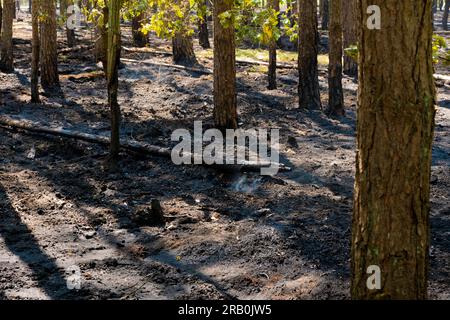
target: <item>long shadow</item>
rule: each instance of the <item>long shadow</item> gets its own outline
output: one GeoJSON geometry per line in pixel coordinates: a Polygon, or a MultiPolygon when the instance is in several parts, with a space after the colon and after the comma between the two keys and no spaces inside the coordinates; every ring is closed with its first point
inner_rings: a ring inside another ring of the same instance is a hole
{"type": "Polygon", "coordinates": [[[38,242],[26,224],[22,220],[20,216],[15,210],[10,203],[6,191],[0,183],[0,197],[1,213],[0,236],[2,236],[6,245],[9,250],[23,261],[32,271],[36,277],[39,285],[50,298],[59,299],[69,294],[66,280],[60,269],[53,258],[43,251],[38,242]]]}

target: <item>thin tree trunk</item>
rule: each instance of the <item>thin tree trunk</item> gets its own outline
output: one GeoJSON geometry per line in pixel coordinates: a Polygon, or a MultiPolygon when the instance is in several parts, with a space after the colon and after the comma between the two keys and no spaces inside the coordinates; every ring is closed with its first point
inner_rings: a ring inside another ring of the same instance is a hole
{"type": "Polygon", "coordinates": [[[342,0],[329,0],[330,6],[329,47],[329,69],[328,67],[329,75],[328,79],[329,89],[329,108],[328,113],[332,116],[340,116],[344,115],[344,101],[342,83],[342,57],[343,53],[342,26],[342,0]]]}
{"type": "MultiPolygon", "coordinates": [[[[358,28],[357,25],[356,8],[357,0],[342,0],[343,26],[343,47],[348,48],[353,45],[357,45],[357,32],[358,28]]],[[[356,61],[352,58],[344,54],[344,64],[343,71],[346,75],[353,76],[357,76],[358,70],[358,65],[356,61]]]]}
{"type": "Polygon", "coordinates": [[[31,73],[31,103],[40,103],[39,92],[39,88],[38,84],[39,80],[39,68],[40,50],[39,27],[39,20],[40,0],[33,0],[32,5],[32,50],[31,73]]]}
{"type": "Polygon", "coordinates": [[[200,6],[199,4],[198,15],[198,30],[199,42],[200,46],[204,49],[209,49],[210,47],[208,27],[207,21],[207,5],[206,7],[207,0],[205,0],[200,6]]]}
{"type": "Polygon", "coordinates": [[[136,47],[145,47],[148,43],[148,37],[142,33],[141,29],[142,25],[142,21],[145,17],[145,13],[141,13],[133,17],[132,22],[132,30],[133,42],[136,47]]]}
{"type": "Polygon", "coordinates": [[[193,46],[193,42],[191,37],[178,32],[172,39],[173,61],[178,64],[182,64],[191,65],[195,64],[197,62],[194,51],[193,46]]]}
{"type": "Polygon", "coordinates": [[[1,49],[0,70],[6,73],[10,73],[14,71],[13,54],[13,44],[12,40],[13,32],[13,18],[15,9],[14,0],[4,0],[4,4],[2,20],[3,20],[2,27],[2,31],[1,35],[2,43],[1,49]]]}
{"type": "MultiPolygon", "coordinates": [[[[274,39],[272,39],[269,45],[269,56],[268,79],[268,90],[272,90],[277,88],[276,74],[277,64],[277,41],[274,39]]],[[[280,8],[279,4],[279,0],[269,0],[269,7],[274,10],[274,11],[279,12],[280,8]]]]}
{"type": "Polygon", "coordinates": [[[442,26],[443,24],[443,29],[447,31],[448,29],[448,21],[450,5],[450,0],[446,0],[445,3],[444,11],[443,15],[442,26]]]}
{"type": "Polygon", "coordinates": [[[322,3],[322,7],[321,12],[322,10],[321,17],[321,29],[324,30],[328,30],[329,18],[329,1],[331,0],[323,0],[322,3]]]}
{"type": "Polygon", "coordinates": [[[102,11],[103,17],[103,24],[98,24],[96,28],[96,32],[95,51],[94,49],[95,54],[95,58],[96,62],[101,62],[106,76],[107,72],[107,60],[108,52],[107,54],[108,42],[108,36],[107,23],[106,23],[109,19],[109,12],[108,3],[105,2],[105,6],[102,8],[98,8],[102,11]]]}
{"type": "Polygon", "coordinates": [[[385,27],[380,30],[369,30],[364,23],[368,20],[367,7],[374,3],[369,0],[360,0],[358,4],[359,22],[362,27],[359,36],[359,82],[357,126],[357,151],[354,208],[352,232],[352,277],[351,290],[353,299],[427,299],[427,285],[428,269],[431,154],[435,111],[435,90],[433,78],[431,0],[389,1],[377,1],[383,15],[382,23],[385,27]],[[381,284],[379,290],[368,272],[375,276],[369,266],[379,266],[381,284]]]}
{"type": "Polygon", "coordinates": [[[0,2],[0,33],[1,35],[2,26],[3,20],[2,22],[3,18],[3,9],[1,1],[0,2]]]}
{"type": "Polygon", "coordinates": [[[53,0],[42,0],[40,4],[43,16],[40,20],[41,60],[40,59],[41,79],[41,85],[46,90],[51,90],[59,87],[58,65],[57,56],[57,35],[56,12],[55,4],[53,0]]]}
{"type": "Polygon", "coordinates": [[[108,38],[107,78],[108,86],[108,99],[111,115],[111,133],[110,156],[112,165],[115,166],[118,158],[120,147],[120,108],[118,102],[118,73],[119,55],[118,55],[120,43],[120,6],[121,0],[109,0],[108,38]]]}
{"type": "Polygon", "coordinates": [[[298,89],[299,93],[299,105],[301,109],[321,109],[320,92],[318,77],[318,64],[317,60],[318,52],[318,29],[316,1],[314,0],[298,0],[299,16],[299,54],[298,58],[299,74],[299,85],[298,89]]]}
{"type": "Polygon", "coordinates": [[[218,17],[224,12],[233,9],[233,0],[214,0],[214,56],[214,120],[216,128],[221,130],[237,128],[237,112],[236,89],[235,45],[235,33],[233,23],[229,23],[229,25],[223,26],[218,17]]]}

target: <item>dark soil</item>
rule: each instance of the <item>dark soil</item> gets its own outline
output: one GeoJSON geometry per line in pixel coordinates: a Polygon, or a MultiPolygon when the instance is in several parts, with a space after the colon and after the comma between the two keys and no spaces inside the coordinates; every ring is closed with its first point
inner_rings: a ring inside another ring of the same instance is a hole
{"type": "MultiPolygon", "coordinates": [[[[346,117],[332,120],[320,112],[302,112],[297,109],[297,71],[279,70],[279,90],[266,90],[267,76],[240,65],[238,71],[238,99],[239,117],[243,128],[280,128],[281,162],[293,169],[270,178],[251,174],[231,174],[200,166],[176,166],[167,159],[122,153],[119,172],[111,172],[107,165],[107,148],[93,144],[46,136],[30,135],[0,127],[0,299],[205,299],[228,298],[251,299],[349,299],[350,232],[355,152],[356,81],[345,77],[346,117]],[[168,220],[165,225],[151,225],[145,218],[151,211],[151,200],[159,200],[168,220]],[[82,282],[80,290],[67,290],[67,268],[73,265],[81,268],[82,282]]],[[[212,76],[136,63],[125,63],[120,72],[120,89],[119,100],[123,116],[122,137],[164,146],[171,146],[170,135],[175,128],[193,128],[194,119],[212,124],[212,76]]],[[[0,114],[91,133],[108,135],[110,129],[105,80],[101,78],[85,79],[61,78],[62,95],[46,95],[41,105],[29,104],[30,26],[25,21],[15,24],[16,73],[0,75],[1,104],[0,114]]],[[[450,299],[450,135],[450,87],[448,82],[440,81],[433,153],[431,202],[431,236],[429,296],[433,299],[450,299]]],[[[60,56],[60,73],[72,74],[98,70],[91,52],[85,51],[60,56]]],[[[124,53],[123,57],[171,63],[170,57],[124,53]]],[[[323,104],[327,104],[327,71],[321,67],[320,76],[323,104]]],[[[170,43],[152,38],[152,48],[167,49],[170,43]]],[[[125,27],[124,44],[131,47],[129,29],[125,27]]],[[[212,60],[200,59],[202,65],[212,69],[212,60]]],[[[437,73],[448,74],[448,69],[438,66],[437,73]]],[[[89,32],[84,32],[83,42],[90,42],[89,32]]],[[[65,46],[62,31],[59,46],[65,46]]]]}

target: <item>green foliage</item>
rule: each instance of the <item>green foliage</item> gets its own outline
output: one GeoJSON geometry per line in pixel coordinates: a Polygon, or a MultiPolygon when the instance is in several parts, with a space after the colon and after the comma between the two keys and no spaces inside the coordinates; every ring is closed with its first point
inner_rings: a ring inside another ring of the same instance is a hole
{"type": "Polygon", "coordinates": [[[192,35],[194,31],[193,26],[198,19],[197,10],[199,6],[199,0],[148,0],[150,7],[158,7],[157,12],[151,16],[150,20],[142,26],[142,32],[145,34],[152,31],[155,32],[158,37],[165,38],[173,38],[178,32],[188,36],[192,35]]]}
{"type": "Polygon", "coordinates": [[[345,48],[344,51],[345,54],[350,57],[356,62],[358,62],[358,59],[359,53],[357,45],[355,44],[356,45],[352,45],[348,48],[345,48]]]}
{"type": "Polygon", "coordinates": [[[436,65],[440,60],[445,65],[450,65],[450,51],[446,48],[448,48],[446,41],[442,36],[434,35],[433,36],[433,61],[436,65]]]}

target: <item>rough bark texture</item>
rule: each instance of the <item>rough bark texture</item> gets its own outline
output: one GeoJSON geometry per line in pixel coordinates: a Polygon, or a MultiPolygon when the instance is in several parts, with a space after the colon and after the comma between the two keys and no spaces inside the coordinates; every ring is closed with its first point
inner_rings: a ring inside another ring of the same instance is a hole
{"type": "Polygon", "coordinates": [[[31,102],[36,103],[40,103],[38,81],[39,83],[39,68],[40,50],[39,27],[39,20],[40,0],[33,0],[32,3],[32,50],[31,73],[31,102]]]}
{"type": "MultiPolygon", "coordinates": [[[[277,43],[275,39],[274,39],[270,42],[269,47],[269,56],[268,79],[268,90],[272,90],[277,88],[276,74],[277,64],[277,43]]],[[[269,0],[269,7],[277,12],[280,10],[279,0],[269,0]]]]}
{"type": "Polygon", "coordinates": [[[329,87],[329,108],[328,113],[332,116],[339,116],[344,115],[344,101],[342,83],[342,59],[343,51],[342,28],[342,0],[329,0],[330,6],[329,45],[329,65],[328,69],[329,73],[328,81],[329,87]]]}
{"type": "Polygon", "coordinates": [[[448,21],[450,5],[450,0],[446,0],[444,9],[442,25],[444,30],[448,30],[448,21]]]}
{"type": "Polygon", "coordinates": [[[13,44],[12,40],[13,30],[13,19],[15,8],[14,0],[5,0],[4,3],[3,13],[2,20],[2,29],[1,38],[2,42],[1,51],[0,70],[4,72],[9,73],[14,71],[13,58],[13,44]]]}
{"type": "Polygon", "coordinates": [[[432,58],[432,23],[431,19],[432,1],[415,0],[405,1],[391,0],[375,1],[383,14],[381,30],[369,30],[364,23],[368,17],[366,10],[374,1],[358,0],[358,14],[362,27],[359,36],[359,81],[357,131],[357,152],[353,225],[352,230],[352,297],[358,299],[423,299],[427,297],[428,254],[429,250],[429,204],[431,153],[435,107],[435,94],[432,58]],[[381,268],[381,290],[369,290],[366,285],[368,276],[367,267],[375,264],[381,268]]]}
{"type": "Polygon", "coordinates": [[[235,61],[235,33],[233,25],[224,27],[219,20],[219,15],[224,12],[233,8],[233,0],[214,0],[214,116],[215,126],[221,130],[230,128],[231,129],[237,128],[236,74],[235,61]]]}
{"type": "MultiPolygon", "coordinates": [[[[353,45],[357,45],[358,29],[358,24],[356,14],[356,8],[357,0],[343,0],[342,3],[343,27],[343,47],[348,48],[353,45]]],[[[344,61],[343,72],[350,76],[357,76],[358,70],[358,66],[355,60],[350,57],[344,54],[344,61]]]]}
{"type": "Polygon", "coordinates": [[[117,100],[118,94],[118,70],[119,60],[118,49],[120,45],[120,4],[121,0],[110,0],[109,3],[108,38],[108,48],[107,52],[108,56],[107,72],[108,92],[108,99],[111,115],[111,133],[110,156],[113,165],[115,165],[119,154],[120,144],[120,108],[117,100]]]}
{"type": "Polygon", "coordinates": [[[59,87],[58,67],[57,60],[57,35],[56,12],[55,4],[53,0],[41,0],[41,9],[43,17],[40,20],[41,58],[40,62],[41,72],[41,85],[46,90],[50,90],[59,87]]]}
{"type": "Polygon", "coordinates": [[[197,63],[193,47],[193,43],[192,38],[181,33],[177,33],[172,39],[173,61],[178,64],[182,64],[191,65],[197,63]]]}
{"type": "Polygon", "coordinates": [[[207,20],[207,0],[199,7],[198,12],[198,31],[199,43],[202,48],[206,49],[210,48],[209,35],[207,20]]]}
{"type": "Polygon", "coordinates": [[[3,13],[3,9],[1,1],[0,2],[0,32],[1,34],[2,27],[3,13]]]}
{"type": "Polygon", "coordinates": [[[329,18],[329,1],[331,0],[324,0],[322,1],[321,16],[321,29],[324,30],[328,30],[329,18]]]}
{"type": "Polygon", "coordinates": [[[298,59],[299,73],[299,106],[303,109],[321,109],[320,92],[318,78],[318,64],[317,60],[318,50],[318,29],[316,1],[314,0],[298,0],[299,18],[299,55],[298,59]]]}
{"type": "Polygon", "coordinates": [[[148,43],[148,37],[141,32],[142,22],[145,18],[145,13],[141,13],[133,17],[132,22],[132,30],[133,42],[136,47],[145,47],[148,43]]]}

